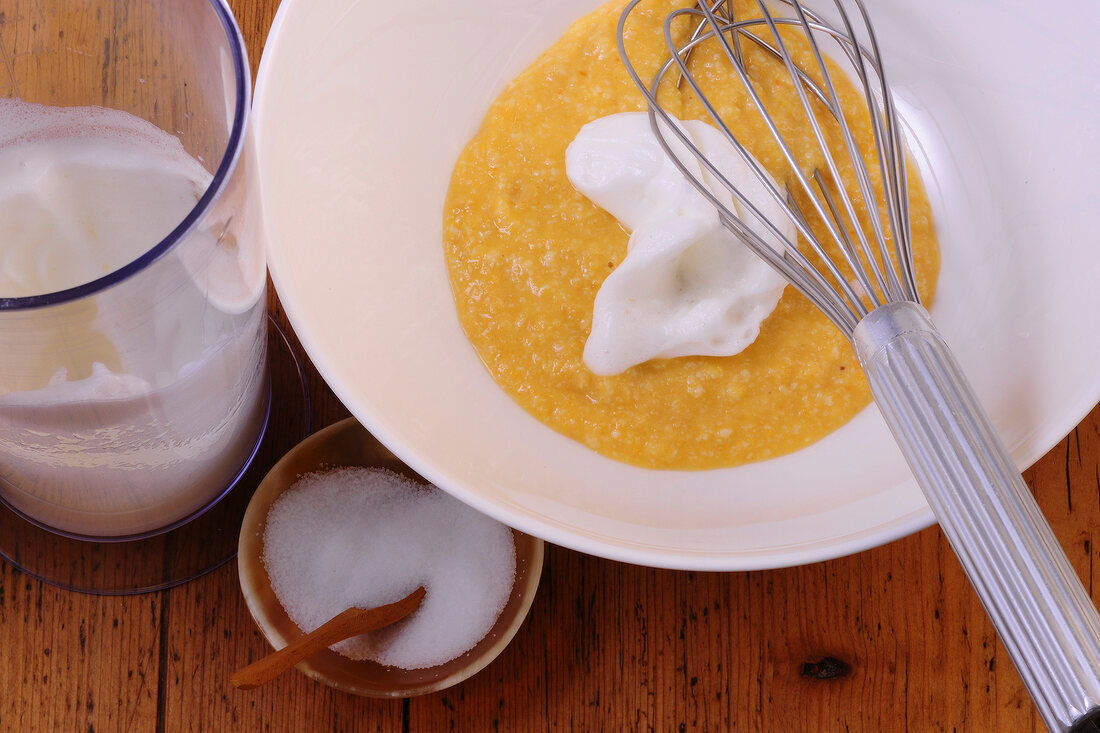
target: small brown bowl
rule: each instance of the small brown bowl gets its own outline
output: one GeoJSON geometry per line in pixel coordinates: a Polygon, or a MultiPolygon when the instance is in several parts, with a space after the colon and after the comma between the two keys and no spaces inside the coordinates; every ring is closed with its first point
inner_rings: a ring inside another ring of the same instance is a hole
{"type": "MultiPolygon", "coordinates": [[[[424,483],[423,479],[406,466],[372,436],[352,417],[316,432],[289,451],[270,471],[257,489],[244,515],[239,542],[238,567],[242,591],[253,618],[274,649],[282,648],[303,633],[288,616],[275,595],[262,559],[264,531],[269,510],[274,501],[303,474],[337,467],[383,467],[424,483]]],[[[353,694],[374,697],[408,697],[442,690],[468,678],[487,666],[509,643],[526,617],[538,587],[543,564],[544,544],[541,540],[513,530],[516,552],[516,576],[511,596],[490,632],[472,649],[449,662],[425,669],[409,670],[385,666],[369,660],[352,660],[327,649],[299,663],[297,669],[319,682],[353,694]]]]}

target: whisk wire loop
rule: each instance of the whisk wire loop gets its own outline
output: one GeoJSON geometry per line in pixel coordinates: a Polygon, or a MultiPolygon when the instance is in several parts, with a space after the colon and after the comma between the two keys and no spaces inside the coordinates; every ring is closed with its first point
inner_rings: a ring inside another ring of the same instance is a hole
{"type": "MultiPolygon", "coordinates": [[[[837,183],[837,193],[860,246],[861,258],[854,247],[850,247],[843,220],[838,216],[830,216],[837,208],[826,205],[824,185],[819,186],[820,194],[813,187],[810,181],[814,176],[807,177],[798,165],[788,156],[788,163],[834,243],[865,292],[871,307],[867,307],[860,301],[851,304],[858,318],[887,301],[889,297],[886,280],[859,221],[851,198],[844,189],[838,166],[820,123],[807,97],[804,84],[799,83],[801,69],[795,64],[793,56],[782,36],[774,17],[766,4],[758,0],[761,15],[774,38],[779,57],[793,83],[793,88],[833,181],[837,183]]],[[[881,226],[874,216],[876,199],[828,70],[813,32],[801,5],[796,2],[792,6],[822,78],[829,109],[837,123],[860,186],[860,192],[869,211],[875,235],[881,241],[881,226]]],[[[817,254],[824,259],[831,259],[822,248],[817,254]]],[[[786,154],[786,143],[777,137],[777,141],[786,154]]]]}
{"type": "MultiPolygon", "coordinates": [[[[796,0],[778,0],[794,9],[795,17],[778,17],[760,0],[761,18],[735,20],[730,0],[713,0],[671,12],[664,25],[665,42],[670,52],[669,60],[648,86],[631,66],[622,41],[622,26],[635,0],[620,21],[619,50],[632,76],[649,99],[651,121],[655,135],[692,184],[716,206],[720,206],[697,175],[680,164],[663,140],[664,131],[656,124],[654,111],[674,130],[671,120],[657,100],[658,89],[671,68],[677,69],[676,89],[686,81],[706,112],[777,201],[788,207],[793,200],[773,186],[767,173],[736,138],[695,80],[688,65],[690,55],[701,44],[715,38],[787,163],[789,175],[803,193],[850,274],[846,276],[822,246],[803,212],[790,217],[824,269],[799,254],[797,245],[779,238],[787,249],[780,272],[826,313],[850,337],[853,326],[874,307],[897,300],[919,301],[909,239],[908,197],[900,132],[895,124],[892,97],[882,72],[877,43],[864,14],[870,48],[862,45],[842,8],[843,28],[837,28],[796,0]],[[741,42],[744,37],[785,65],[837,193],[830,195],[821,178],[807,174],[767,110],[749,75],[741,42]],[[819,33],[831,37],[851,63],[869,101],[877,97],[885,107],[877,114],[871,104],[871,122],[890,237],[884,231],[875,187],[845,115],[830,72],[815,36],[819,33]],[[811,96],[836,121],[870,226],[871,243],[858,215],[852,195],[842,186],[839,167],[812,106],[811,96]],[[780,26],[798,26],[809,45],[821,79],[821,84],[794,61],[778,30],[780,26]],[[678,41],[673,29],[678,19],[686,15],[697,19],[687,43],[678,41]],[[775,46],[750,29],[766,26],[775,46]]],[[[677,134],[691,153],[754,219],[773,230],[752,204],[713,167],[684,135],[677,134]]],[[[750,236],[747,243],[775,267],[775,263],[750,236]]],[[[721,207],[724,222],[738,218],[726,207],[721,207]]],[[[741,237],[748,226],[730,229],[741,237]]]]}
{"type": "MultiPolygon", "coordinates": [[[[671,62],[662,69],[647,95],[650,99],[650,120],[657,140],[675,165],[704,197],[718,209],[722,223],[746,242],[756,253],[782,274],[798,289],[816,302],[822,303],[822,310],[841,331],[849,334],[858,320],[850,311],[827,297],[832,290],[831,284],[797,247],[757,207],[755,202],[745,196],[690,140],[655,100],[661,81],[670,67],[671,62]],[[745,210],[782,244],[784,251],[781,256],[759,237],[723,202],[716,198],[703,181],[671,149],[660,125],[655,122],[658,115],[696,158],[699,164],[731,194],[745,210]]],[[[734,147],[772,197],[783,205],[787,200],[786,192],[779,189],[757,160],[735,138],[730,137],[734,147]]],[[[694,77],[688,73],[680,77],[687,80],[710,115],[720,121],[718,114],[702,94],[694,77]]],[[[812,231],[805,219],[792,219],[803,237],[812,237],[812,231]]],[[[686,49],[683,54],[673,54],[674,62],[686,71],[686,49]]],[[[666,40],[671,44],[671,23],[665,23],[666,40]]],[[[714,34],[707,34],[700,38],[700,42],[709,39],[714,34]]],[[[856,299],[855,292],[850,292],[851,298],[856,299]]],[[[826,265],[832,266],[831,261],[825,260],[826,265]]]]}
{"type": "MultiPolygon", "coordinates": [[[[739,64],[717,18],[705,4],[699,8],[705,22],[713,29],[703,36],[716,40],[739,79],[745,91],[787,164],[788,173],[805,193],[811,207],[824,224],[831,239],[844,254],[846,260],[851,259],[844,250],[838,224],[830,218],[790,145],[779,128],[743,64],[739,64]]],[[[822,299],[836,299],[835,290],[841,290],[845,296],[834,307],[851,310],[851,321],[858,322],[868,311],[837,264],[823,248],[817,236],[810,232],[803,232],[804,239],[828,271],[833,287],[807,294],[817,304],[822,299]]],[[[739,152],[761,180],[767,177],[762,168],[741,144],[708,99],[676,48],[670,25],[666,22],[665,39],[684,76],[716,126],[731,140],[735,141],[739,152]]],[[[803,108],[815,129],[818,142],[824,147],[820,129],[807,99],[797,71],[792,71],[793,61],[780,36],[773,18],[765,9],[764,20],[772,33],[780,59],[786,65],[803,108]]],[[[859,262],[847,261],[848,266],[856,271],[859,262]]],[[[702,181],[693,181],[698,187],[702,181]]],[[[830,108],[835,100],[830,100],[830,108]]]]}
{"type": "MultiPolygon", "coordinates": [[[[729,27],[736,28],[732,0],[716,0],[709,6],[712,13],[725,19],[729,27]]],[[[740,28],[731,33],[731,42],[739,64],[741,63],[740,28]]],[[[688,42],[693,47],[705,32],[706,23],[699,23],[694,28],[688,42]]],[[[677,77],[676,87],[679,89],[684,77],[677,77]]]]}
{"type": "MultiPolygon", "coordinates": [[[[683,15],[699,15],[698,8],[687,8],[671,12],[664,25],[664,35],[671,57],[656,75],[650,87],[643,83],[625,51],[622,30],[627,14],[620,19],[619,47],[629,73],[648,99],[651,123],[656,137],[670,159],[700,193],[719,210],[724,224],[738,220],[738,216],[712,194],[707,186],[672,150],[665,138],[665,130],[655,122],[658,115],[704,168],[759,222],[785,247],[783,257],[777,257],[771,247],[753,234],[747,225],[730,229],[745,238],[746,244],[814,302],[842,332],[850,334],[861,315],[850,304],[860,304],[859,297],[830,258],[819,257],[829,271],[830,280],[758,210],[755,204],[727,179],[678,127],[657,100],[658,91],[664,78],[674,64],[680,69],[681,79],[686,79],[696,97],[774,200],[783,206],[787,206],[786,192],[779,190],[768,173],[731,132],[687,68],[687,58],[695,46],[714,37],[718,31],[712,30],[681,46],[677,45],[673,32],[676,20],[683,15]],[[835,297],[837,287],[844,291],[846,303],[835,297]]],[[[806,240],[816,244],[816,239],[805,219],[792,217],[792,221],[806,240]]],[[[743,83],[751,88],[745,68],[735,65],[743,83]]],[[[760,21],[748,21],[745,25],[756,25],[760,21]]],[[[633,0],[632,7],[641,0],[633,0]]]]}
{"type": "MultiPolygon", "coordinates": [[[[878,297],[878,293],[891,293],[897,299],[900,288],[893,277],[894,289],[888,289],[883,272],[863,236],[863,229],[856,218],[849,196],[842,197],[848,216],[847,227],[817,170],[812,177],[836,227],[839,238],[836,243],[863,292],[872,294],[872,305],[881,305],[885,300],[878,297]],[[846,233],[850,229],[860,237],[862,255],[858,254],[846,233]],[[871,263],[874,285],[864,271],[864,263],[871,263]]],[[[715,21],[723,21],[717,31],[703,33],[712,24],[703,10],[695,9],[684,11],[702,16],[686,45],[675,51],[685,64],[695,46],[719,33],[728,34],[733,65],[747,73],[740,47],[742,35],[777,60],[783,61],[785,50],[778,49],[747,28],[765,24],[764,19],[753,19],[742,22],[732,22],[733,14],[728,0],[719,0],[709,7],[715,21]],[[724,8],[725,15],[718,14],[724,8]]],[[[874,193],[858,150],[851,137],[835,90],[825,91],[799,65],[790,65],[789,69],[801,88],[812,95],[837,122],[845,133],[849,158],[863,183],[861,191],[865,200],[874,200],[874,193]]],[[[832,36],[847,56],[869,53],[814,14],[807,10],[801,19],[772,17],[772,23],[779,24],[800,25],[808,35],[812,30],[832,36]]],[[[823,291],[822,298],[839,288],[843,306],[857,317],[865,310],[855,293],[844,288],[845,281],[833,272],[835,283],[823,291]]],[[[789,195],[787,202],[804,237],[812,238],[806,217],[789,195]]],[[[887,262],[886,247],[879,222],[874,220],[880,261],[887,262]]],[[[666,26],[666,42],[672,49],[670,26],[666,26]]],[[[818,58],[823,74],[829,73],[818,52],[818,58]]],[[[682,71],[677,77],[677,90],[681,85],[685,76],[682,71]]],[[[835,164],[831,171],[837,181],[835,164]]],[[[721,119],[716,117],[718,125],[722,125],[721,119]]],[[[813,114],[806,108],[806,115],[813,114]]]]}
{"type": "MultiPolygon", "coordinates": [[[[812,177],[820,193],[821,199],[828,210],[829,214],[839,225],[839,232],[841,237],[840,248],[848,262],[859,263],[859,255],[848,234],[848,227],[844,225],[841,213],[835,202],[834,197],[830,192],[822,174],[819,170],[815,170],[812,177]]],[[[865,290],[870,290],[870,284],[868,278],[861,268],[854,268],[857,280],[865,290]]],[[[858,219],[850,212],[848,220],[856,233],[860,232],[858,219]]],[[[885,293],[885,284],[880,276],[875,279],[885,293]]],[[[868,248],[864,246],[864,256],[869,258],[868,248]]],[[[877,297],[875,297],[873,302],[878,302],[877,297]]],[[[872,296],[877,296],[872,290],[872,296]]],[[[833,185],[842,185],[837,182],[833,185]]],[[[876,273],[880,272],[876,267],[876,273]]],[[[847,201],[847,197],[842,197],[847,201]]]]}
{"type": "MultiPolygon", "coordinates": [[[[833,180],[837,184],[838,198],[859,244],[859,255],[850,246],[844,222],[837,214],[838,208],[818,177],[821,198],[829,210],[840,234],[839,239],[834,236],[855,276],[867,292],[872,308],[899,298],[902,290],[896,271],[891,266],[881,221],[877,214],[877,197],[864,161],[841,104],[828,66],[804,8],[797,2],[790,3],[812,54],[829,101],[829,106],[843,140],[848,159],[856,178],[860,194],[865,205],[875,244],[873,249],[860,222],[852,198],[841,189],[843,185],[838,166],[821,126],[806,97],[804,86],[797,81],[801,69],[795,64],[766,4],[758,0],[762,15],[776,39],[781,58],[795,84],[795,89],[833,180]]],[[[848,35],[835,36],[850,59],[857,64],[860,77],[867,80],[862,56],[854,47],[854,35],[848,23],[848,35]]],[[[883,170],[884,186],[889,185],[883,170]]]]}
{"type": "MultiPolygon", "coordinates": [[[[650,106],[649,117],[656,138],[668,157],[687,179],[696,185],[697,190],[717,211],[721,224],[739,237],[759,256],[788,279],[800,292],[817,294],[823,301],[822,311],[843,332],[850,332],[857,322],[849,313],[824,297],[830,290],[830,284],[804,255],[769,218],[763,215],[752,200],[744,196],[698,148],[695,143],[661,107],[650,106]],[[672,148],[665,132],[666,128],[696,158],[700,165],[737,199],[748,213],[752,215],[783,248],[781,254],[767,243],[723,201],[719,200],[672,148]]],[[[767,178],[761,178],[762,183],[772,196],[778,198],[785,195],[767,178]]],[[[797,228],[807,236],[811,233],[808,223],[803,220],[795,222],[797,228]]],[[[756,166],[760,165],[750,158],[749,165],[756,166]]]]}
{"type": "MultiPolygon", "coordinates": [[[[814,33],[826,34],[834,40],[849,62],[861,86],[871,114],[870,118],[889,229],[893,234],[894,246],[892,250],[901,278],[888,266],[885,271],[891,278],[890,300],[906,300],[920,304],[911,249],[908,186],[904,149],[895,106],[881,58],[877,38],[861,0],[854,0],[861,14],[869,46],[861,42],[840,0],[834,0],[844,29],[835,28],[819,14],[801,4],[798,0],[777,0],[783,4],[794,9],[799,17],[798,22],[812,47],[819,67],[829,86],[832,78],[827,65],[823,63],[814,33]],[[874,102],[881,99],[882,111],[876,115],[874,102]],[[867,71],[869,62],[875,73],[867,71]]],[[[875,200],[867,169],[858,147],[849,135],[849,125],[838,118],[863,199],[869,203],[875,200]]],[[[889,253],[878,217],[870,217],[882,263],[888,262],[889,253]]],[[[824,103],[825,94],[798,66],[794,66],[805,87],[824,103]]],[[[841,115],[844,110],[836,100],[835,92],[831,89],[830,98],[841,115]]],[[[791,19],[777,17],[772,14],[772,22],[794,24],[791,19]]],[[[779,49],[763,44],[775,57],[782,60],[779,49]]]]}
{"type": "MultiPolygon", "coordinates": [[[[912,256],[907,169],[901,132],[897,124],[897,111],[882,61],[878,42],[865,7],[861,0],[856,0],[855,5],[861,16],[869,49],[867,53],[847,53],[848,57],[862,85],[865,98],[869,100],[878,98],[883,108],[881,115],[876,113],[871,105],[871,122],[890,230],[894,235],[893,253],[901,273],[899,299],[920,303],[920,295],[916,287],[915,269],[912,256]],[[871,76],[866,67],[864,58],[870,58],[875,71],[873,76],[877,81],[877,90],[872,89],[871,76]]],[[[844,34],[854,42],[856,32],[840,0],[834,0],[844,27],[844,34]]],[[[872,216],[872,224],[877,226],[880,220],[872,216]]],[[[888,254],[883,243],[883,257],[888,254]]]]}

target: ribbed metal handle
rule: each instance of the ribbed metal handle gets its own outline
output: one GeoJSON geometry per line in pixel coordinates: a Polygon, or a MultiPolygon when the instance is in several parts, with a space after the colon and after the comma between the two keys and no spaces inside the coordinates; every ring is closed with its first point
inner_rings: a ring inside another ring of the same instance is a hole
{"type": "Polygon", "coordinates": [[[911,303],[895,303],[876,309],[858,324],[852,339],[876,401],[921,488],[1019,672],[1047,726],[1053,731],[1073,731],[1100,712],[1100,617],[945,342],[922,307],[911,303]]]}

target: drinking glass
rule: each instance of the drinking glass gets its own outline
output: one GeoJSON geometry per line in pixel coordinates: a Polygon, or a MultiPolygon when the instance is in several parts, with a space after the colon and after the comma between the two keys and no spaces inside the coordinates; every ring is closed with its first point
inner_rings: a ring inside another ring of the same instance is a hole
{"type": "MultiPolygon", "coordinates": [[[[226,4],[218,0],[8,0],[0,10],[0,97],[56,107],[103,107],[125,111],[176,137],[210,177],[198,201],[180,221],[164,222],[165,236],[128,263],[93,280],[54,292],[0,298],[0,499],[27,520],[70,538],[115,542],[149,536],[180,526],[218,501],[246,469],[266,429],[270,398],[267,364],[266,271],[248,134],[250,73],[241,35],[226,4]]],[[[4,230],[0,221],[0,266],[5,266],[2,250],[26,232],[4,230]]],[[[129,215],[138,221],[144,213],[136,198],[129,215]]]]}

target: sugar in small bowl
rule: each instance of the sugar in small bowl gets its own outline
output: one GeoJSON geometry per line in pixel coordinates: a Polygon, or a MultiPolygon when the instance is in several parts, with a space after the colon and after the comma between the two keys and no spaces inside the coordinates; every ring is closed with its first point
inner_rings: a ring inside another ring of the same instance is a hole
{"type": "Polygon", "coordinates": [[[297,664],[298,670],[330,686],[364,696],[403,697],[441,690],[462,681],[485,667],[507,646],[525,618],[536,591],[542,567],[543,543],[486,517],[442,491],[424,483],[352,418],[315,433],[286,455],[270,472],[253,497],[243,522],[238,563],[243,593],[255,621],[274,647],[280,648],[349,607],[367,608],[395,602],[422,585],[427,592],[418,610],[392,626],[341,642],[297,664]]]}

